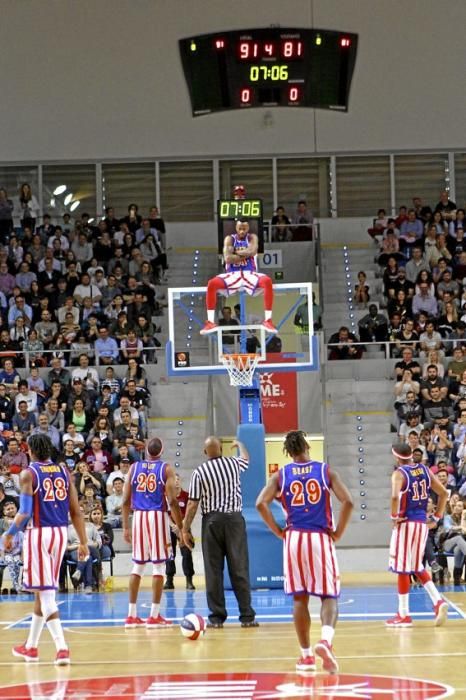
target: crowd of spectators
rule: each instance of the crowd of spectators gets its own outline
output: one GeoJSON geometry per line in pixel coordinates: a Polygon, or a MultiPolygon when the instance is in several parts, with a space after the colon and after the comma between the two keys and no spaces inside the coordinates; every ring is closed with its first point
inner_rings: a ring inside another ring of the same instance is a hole
{"type": "MultiPolygon", "coordinates": [[[[54,459],[65,466],[74,478],[83,511],[89,524],[89,539],[94,563],[107,557],[112,538],[112,528],[121,526],[122,485],[130,463],[143,455],[150,392],[143,364],[157,361],[155,348],[159,347],[157,317],[162,315],[165,299],[162,286],[167,268],[165,225],[155,206],[145,217],[140,215],[136,204],[130,204],[123,218],[117,218],[112,207],[106,209],[105,216],[95,224],[85,212],[76,222],[66,213],[58,223],[45,213],[39,226],[36,200],[28,184],[21,187],[21,227],[13,227],[13,204],[4,189],[0,187],[0,534],[6,529],[18,506],[20,472],[28,465],[27,437],[38,432],[49,435],[54,448],[54,459]],[[126,365],[123,374],[114,372],[116,365],[126,365]]],[[[73,582],[82,584],[87,592],[97,584],[95,571],[77,562],[73,582]]],[[[21,588],[17,572],[21,548],[19,543],[12,560],[2,562],[9,567],[13,590],[21,588]]],[[[68,555],[72,560],[76,536],[70,525],[68,555]]]]}

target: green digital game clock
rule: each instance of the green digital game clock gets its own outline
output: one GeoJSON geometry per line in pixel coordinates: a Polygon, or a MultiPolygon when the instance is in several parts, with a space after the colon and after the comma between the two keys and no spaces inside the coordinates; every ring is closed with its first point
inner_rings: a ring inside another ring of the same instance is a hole
{"type": "Polygon", "coordinates": [[[259,242],[259,252],[263,253],[263,204],[261,199],[219,199],[217,203],[218,243],[218,254],[222,254],[225,236],[234,234],[236,229],[236,224],[239,219],[247,220],[249,227],[249,231],[257,235],[259,242]]]}

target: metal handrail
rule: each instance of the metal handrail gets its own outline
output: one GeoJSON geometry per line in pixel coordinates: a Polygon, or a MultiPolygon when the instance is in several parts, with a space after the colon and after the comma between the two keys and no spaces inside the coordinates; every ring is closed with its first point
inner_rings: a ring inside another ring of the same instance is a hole
{"type": "MultiPolygon", "coordinates": [[[[25,361],[25,366],[17,368],[15,369],[26,369],[29,371],[31,367],[31,363],[34,362],[34,356],[38,355],[40,356],[53,355],[58,352],[67,355],[75,354],[78,358],[80,354],[88,354],[86,353],[78,353],[77,351],[70,348],[64,348],[59,350],[50,349],[46,349],[39,351],[29,350],[7,351],[0,351],[0,359],[12,359],[13,361],[19,356],[23,356],[25,361]]],[[[164,347],[147,346],[143,345],[143,352],[149,351],[162,352],[166,352],[164,347]]],[[[95,364],[90,363],[89,367],[105,367],[105,365],[95,364]]],[[[99,357],[98,352],[94,350],[94,356],[97,361],[99,357]]],[[[79,368],[79,365],[75,366],[67,365],[67,368],[79,368]]],[[[50,369],[49,364],[44,367],[38,367],[44,369],[50,369]]],[[[121,364],[118,360],[111,364],[117,365],[121,364]]]]}
{"type": "MultiPolygon", "coordinates": [[[[391,357],[390,350],[392,347],[399,348],[401,353],[403,347],[409,347],[411,343],[408,341],[405,342],[401,341],[372,341],[368,342],[357,341],[353,342],[347,343],[342,342],[330,343],[324,343],[323,345],[328,348],[337,347],[347,345],[347,346],[367,348],[372,346],[380,348],[384,346],[385,356],[386,359],[399,359],[391,357]]],[[[460,342],[459,339],[452,339],[442,338],[442,342],[444,345],[453,344],[460,342]]],[[[414,353],[414,360],[418,351],[417,347],[414,353]]],[[[419,340],[413,342],[413,344],[420,344],[419,340]]],[[[464,340],[466,346],[466,337],[464,340]]],[[[363,357],[359,359],[364,359],[363,357]]]]}

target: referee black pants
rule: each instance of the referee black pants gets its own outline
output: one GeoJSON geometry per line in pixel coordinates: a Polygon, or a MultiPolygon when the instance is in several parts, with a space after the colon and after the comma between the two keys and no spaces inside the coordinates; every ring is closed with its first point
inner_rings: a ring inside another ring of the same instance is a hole
{"type": "Polygon", "coordinates": [[[253,621],[255,617],[255,612],[251,605],[251,597],[249,575],[249,564],[245,522],[241,513],[231,513],[213,512],[203,516],[202,523],[202,544],[205,572],[207,602],[210,610],[209,622],[224,622],[228,615],[225,604],[224,584],[223,577],[225,557],[227,562],[228,570],[233,590],[237,599],[240,613],[239,618],[241,622],[253,621]]]}

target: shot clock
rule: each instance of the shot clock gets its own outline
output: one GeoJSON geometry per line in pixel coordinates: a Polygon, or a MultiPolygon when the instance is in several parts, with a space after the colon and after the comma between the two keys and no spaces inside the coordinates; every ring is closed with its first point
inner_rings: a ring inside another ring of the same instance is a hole
{"type": "Polygon", "coordinates": [[[259,245],[258,253],[262,253],[264,248],[263,239],[263,205],[261,199],[222,199],[217,201],[218,244],[218,251],[220,255],[223,251],[223,244],[226,236],[235,233],[236,227],[236,222],[240,219],[248,220],[250,232],[258,235],[259,245]]]}
{"type": "Polygon", "coordinates": [[[357,53],[357,35],[345,32],[312,29],[280,28],[266,28],[224,32],[190,37],[179,42],[183,67],[190,95],[193,115],[197,116],[217,111],[242,108],[283,106],[292,107],[312,107],[347,111],[350,87],[357,53]]]}

